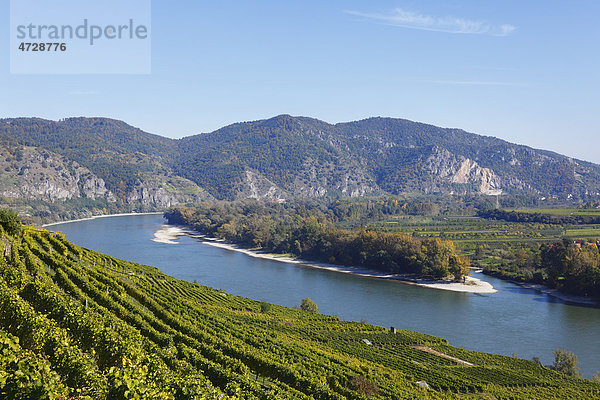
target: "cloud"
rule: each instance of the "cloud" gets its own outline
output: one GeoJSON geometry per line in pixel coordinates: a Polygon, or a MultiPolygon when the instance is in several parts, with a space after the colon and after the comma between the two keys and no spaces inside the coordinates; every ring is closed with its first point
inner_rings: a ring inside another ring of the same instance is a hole
{"type": "Polygon", "coordinates": [[[474,34],[494,36],[506,36],[513,32],[517,27],[508,24],[496,25],[492,25],[482,21],[469,20],[450,16],[440,17],[424,15],[417,12],[407,11],[400,8],[395,8],[390,14],[366,13],[355,11],[344,11],[348,14],[361,17],[367,20],[405,28],[457,34],[474,34]]]}

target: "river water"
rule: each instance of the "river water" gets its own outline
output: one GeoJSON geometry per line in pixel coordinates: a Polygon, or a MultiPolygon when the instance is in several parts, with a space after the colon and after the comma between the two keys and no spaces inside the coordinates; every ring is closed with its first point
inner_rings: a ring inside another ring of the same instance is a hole
{"type": "Polygon", "coordinates": [[[387,280],[361,277],[294,264],[256,258],[241,253],[204,244],[193,238],[180,237],[176,245],[153,242],[154,234],[166,221],[159,215],[138,215],[103,218],[50,226],[49,229],[64,232],[67,238],[76,244],[120,258],[157,267],[163,272],[174,277],[225,290],[229,293],[286,306],[295,306],[304,296],[313,299],[323,314],[338,315],[341,319],[360,321],[363,317],[370,324],[417,331],[445,338],[453,345],[467,349],[507,355],[515,354],[521,358],[539,357],[544,364],[552,364],[554,350],[564,348],[574,352],[579,358],[581,370],[588,379],[600,369],[600,309],[566,304],[549,296],[494,278],[478,274],[474,276],[491,283],[499,292],[492,294],[469,294],[424,288],[387,280]]]}

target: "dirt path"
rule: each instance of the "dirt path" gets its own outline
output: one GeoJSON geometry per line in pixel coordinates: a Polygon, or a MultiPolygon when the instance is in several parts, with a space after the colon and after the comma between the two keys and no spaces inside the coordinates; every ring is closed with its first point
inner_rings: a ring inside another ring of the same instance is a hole
{"type": "Polygon", "coordinates": [[[414,345],[410,347],[433,354],[437,356],[451,360],[463,365],[472,366],[474,366],[474,364],[468,362],[448,355],[435,350],[427,346],[421,345],[414,345]]]}

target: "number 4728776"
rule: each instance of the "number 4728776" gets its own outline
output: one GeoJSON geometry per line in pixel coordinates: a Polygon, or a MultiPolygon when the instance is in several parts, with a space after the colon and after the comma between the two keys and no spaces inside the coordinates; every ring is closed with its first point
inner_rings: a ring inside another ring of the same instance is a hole
{"type": "Polygon", "coordinates": [[[66,48],[66,43],[29,43],[21,42],[18,48],[19,50],[24,51],[44,52],[57,51],[66,51],[67,47],[66,48]]]}

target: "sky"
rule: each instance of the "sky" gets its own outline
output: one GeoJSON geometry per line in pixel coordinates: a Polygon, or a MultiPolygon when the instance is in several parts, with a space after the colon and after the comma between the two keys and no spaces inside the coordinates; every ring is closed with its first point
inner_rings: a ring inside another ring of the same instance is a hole
{"type": "Polygon", "coordinates": [[[309,116],[333,123],[379,116],[402,118],[487,135],[600,163],[598,144],[600,137],[600,2],[596,0],[552,1],[475,0],[395,1],[250,1],[152,0],[151,21],[151,73],[141,74],[88,74],[34,75],[10,73],[10,1],[2,0],[0,7],[0,117],[34,116],[53,120],[74,116],[103,116],[122,120],[148,132],[175,138],[212,131],[230,123],[267,118],[280,114],[309,116]]]}

